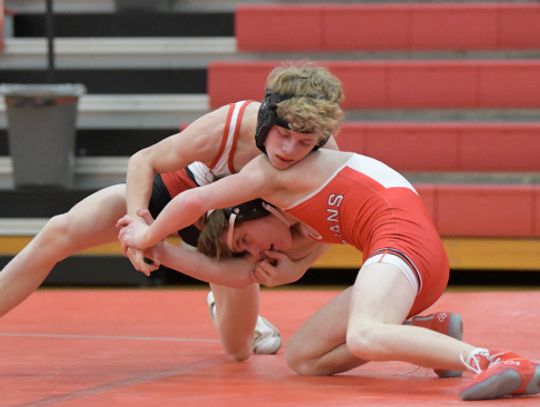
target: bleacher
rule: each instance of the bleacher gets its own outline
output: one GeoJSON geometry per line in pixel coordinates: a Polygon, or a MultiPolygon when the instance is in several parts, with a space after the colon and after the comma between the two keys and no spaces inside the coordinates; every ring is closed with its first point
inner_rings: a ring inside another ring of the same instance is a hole
{"type": "MultiPolygon", "coordinates": [[[[0,233],[2,262],[18,251],[50,216],[67,209],[84,196],[104,186],[123,181],[128,155],[172,133],[202,114],[230,101],[248,98],[261,99],[266,73],[283,60],[315,60],[329,67],[344,82],[346,120],[337,139],[341,149],[360,152],[385,161],[413,181],[430,210],[447,248],[455,275],[481,270],[527,272],[532,276],[540,271],[540,3],[531,1],[375,2],[370,1],[333,3],[290,1],[270,4],[242,1],[159,1],[159,10],[138,12],[123,9],[127,1],[55,1],[57,82],[83,82],[89,90],[80,100],[77,138],[76,185],[68,190],[34,191],[14,188],[7,139],[5,105],[0,101],[0,233]]],[[[34,83],[46,80],[46,48],[42,2],[35,0],[6,1],[8,23],[0,59],[0,82],[34,83]]],[[[54,283],[141,283],[145,281],[119,256],[118,245],[108,245],[62,263],[47,281],[54,283]]],[[[361,256],[350,247],[335,247],[315,265],[320,269],[357,269],[361,256]]]]}

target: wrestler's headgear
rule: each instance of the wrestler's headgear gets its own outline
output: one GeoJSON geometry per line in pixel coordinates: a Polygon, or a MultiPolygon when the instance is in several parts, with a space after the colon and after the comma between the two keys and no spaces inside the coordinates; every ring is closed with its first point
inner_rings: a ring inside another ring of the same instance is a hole
{"type": "MultiPolygon", "coordinates": [[[[292,130],[290,124],[285,120],[279,117],[277,113],[277,104],[281,102],[295,97],[295,95],[288,94],[284,95],[277,93],[267,89],[263,100],[259,108],[258,113],[255,137],[256,145],[262,152],[266,154],[265,141],[268,134],[273,125],[277,125],[286,129],[292,130]]],[[[320,148],[328,141],[330,134],[326,134],[313,149],[314,151],[320,148]]],[[[294,131],[308,133],[311,131],[295,130],[294,131]]]]}
{"type": "Polygon", "coordinates": [[[226,219],[228,219],[229,226],[227,232],[227,244],[229,248],[233,248],[233,233],[235,224],[251,220],[259,219],[272,214],[282,221],[288,226],[290,226],[290,224],[279,210],[259,197],[257,199],[240,204],[233,207],[223,209],[223,213],[226,219]]]}

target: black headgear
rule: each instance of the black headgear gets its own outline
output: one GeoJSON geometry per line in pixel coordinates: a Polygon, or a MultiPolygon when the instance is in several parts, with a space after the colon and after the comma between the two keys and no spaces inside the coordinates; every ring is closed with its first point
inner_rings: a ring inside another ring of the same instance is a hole
{"type": "Polygon", "coordinates": [[[267,204],[263,199],[257,198],[257,199],[249,201],[233,207],[223,209],[223,212],[226,218],[226,219],[230,219],[231,215],[235,213],[236,217],[235,222],[237,223],[261,218],[266,216],[270,214],[268,210],[264,208],[263,204],[267,204]]]}
{"type": "Polygon", "coordinates": [[[246,221],[262,218],[270,214],[270,211],[265,206],[266,202],[259,198],[258,199],[252,200],[230,208],[223,209],[223,213],[228,221],[227,238],[227,245],[231,250],[233,247],[233,232],[236,224],[246,221]]]}
{"type": "MultiPolygon", "coordinates": [[[[265,96],[258,111],[256,130],[255,137],[256,145],[262,152],[266,154],[265,141],[268,134],[274,124],[287,129],[291,129],[288,122],[280,118],[277,114],[277,104],[281,102],[295,97],[295,95],[283,95],[270,90],[266,90],[265,96]]],[[[312,149],[314,151],[320,148],[328,141],[330,134],[328,134],[312,149]]]]}
{"type": "Polygon", "coordinates": [[[278,103],[293,97],[293,95],[283,95],[267,90],[264,98],[259,108],[258,112],[255,139],[257,147],[266,154],[266,149],[264,144],[267,136],[270,130],[273,125],[278,125],[287,129],[289,129],[288,122],[279,118],[276,111],[278,103]]]}

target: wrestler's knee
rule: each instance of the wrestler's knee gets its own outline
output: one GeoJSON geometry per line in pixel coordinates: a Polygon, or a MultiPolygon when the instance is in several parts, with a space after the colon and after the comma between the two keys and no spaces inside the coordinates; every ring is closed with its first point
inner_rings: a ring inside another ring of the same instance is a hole
{"type": "Polygon", "coordinates": [[[304,359],[298,356],[294,351],[288,347],[285,351],[285,359],[288,366],[290,368],[300,375],[307,375],[305,376],[313,375],[312,367],[310,363],[309,363],[304,359]]]}
{"type": "Polygon", "coordinates": [[[305,353],[305,346],[303,347],[292,339],[287,345],[285,352],[285,359],[288,366],[290,368],[300,375],[307,376],[316,376],[328,374],[326,371],[321,371],[318,361],[319,361],[320,357],[313,357],[305,353]]]}
{"type": "Polygon", "coordinates": [[[69,215],[65,214],[56,215],[49,219],[40,233],[41,244],[52,244],[65,237],[69,237],[69,215]]]}
{"type": "Polygon", "coordinates": [[[65,213],[51,217],[44,227],[36,237],[37,243],[42,249],[47,248],[51,254],[56,253],[64,257],[76,251],[82,240],[76,236],[80,233],[80,229],[70,216],[69,213],[65,213]]]}
{"type": "Polygon", "coordinates": [[[361,322],[348,327],[346,339],[346,345],[348,349],[354,356],[363,360],[370,361],[385,360],[386,353],[380,342],[381,331],[384,326],[384,324],[372,322],[361,322]]]}
{"type": "Polygon", "coordinates": [[[231,344],[223,343],[223,346],[226,353],[232,360],[239,362],[247,360],[251,356],[252,352],[251,350],[251,346],[247,346],[244,344],[231,344]]]}

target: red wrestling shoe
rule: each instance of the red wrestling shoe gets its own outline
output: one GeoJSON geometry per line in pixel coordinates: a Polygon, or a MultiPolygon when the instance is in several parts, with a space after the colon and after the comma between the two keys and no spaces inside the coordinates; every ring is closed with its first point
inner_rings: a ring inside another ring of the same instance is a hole
{"type": "Polygon", "coordinates": [[[460,394],[461,400],[474,400],[493,399],[511,395],[530,395],[540,392],[540,365],[514,353],[508,352],[490,352],[484,349],[476,348],[469,356],[466,360],[462,360],[466,367],[470,370],[476,373],[471,384],[464,388],[460,394]]]}
{"type": "MultiPolygon", "coordinates": [[[[405,325],[410,325],[422,327],[447,335],[459,340],[462,340],[463,336],[463,324],[461,315],[458,313],[439,312],[437,313],[431,314],[424,316],[415,316],[404,322],[405,325]]],[[[457,370],[450,370],[434,369],[434,372],[441,378],[461,377],[464,372],[457,370]]]]}

